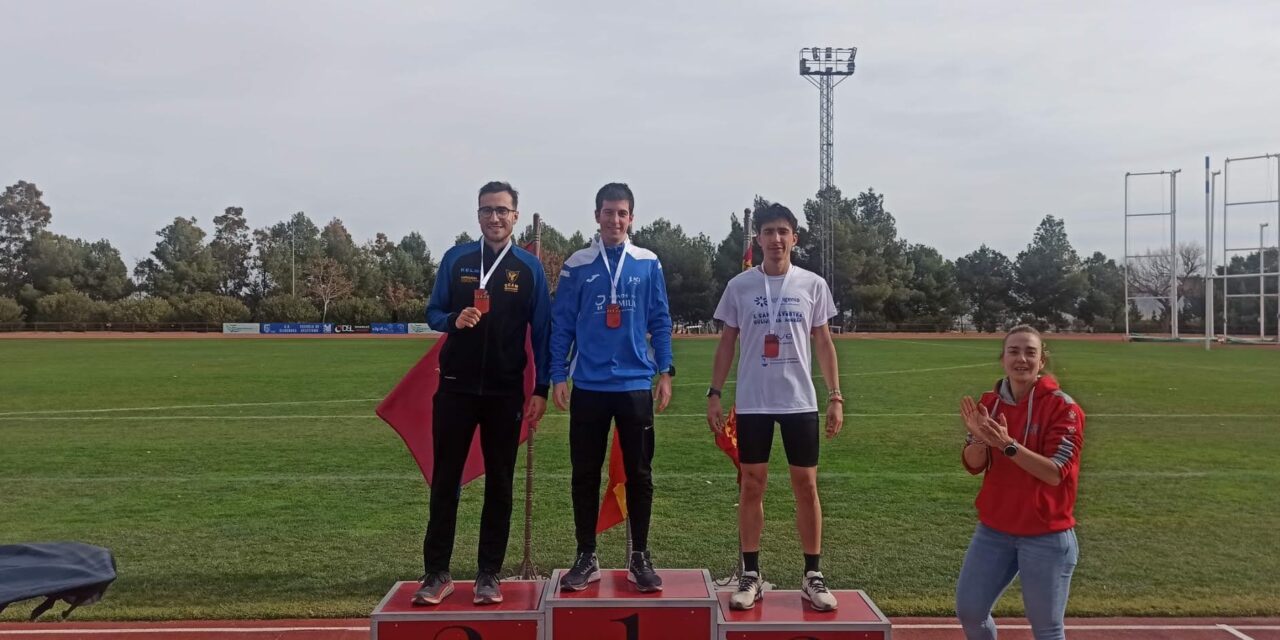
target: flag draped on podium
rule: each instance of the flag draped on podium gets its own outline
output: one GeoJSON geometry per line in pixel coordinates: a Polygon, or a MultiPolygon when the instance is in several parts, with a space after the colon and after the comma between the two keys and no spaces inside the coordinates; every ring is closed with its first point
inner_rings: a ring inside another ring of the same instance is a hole
{"type": "Polygon", "coordinates": [[[607,489],[604,494],[596,525],[597,535],[625,521],[627,517],[626,496],[626,477],[623,457],[617,432],[615,431],[610,452],[607,489]]]}
{"type": "MultiPolygon", "coordinates": [[[[435,344],[409,371],[376,408],[376,414],[391,426],[405,443],[427,482],[431,484],[434,467],[432,414],[433,400],[439,381],[439,355],[448,337],[442,335],[435,344]]],[[[461,481],[463,485],[484,474],[484,464],[479,437],[473,434],[461,481]]],[[[527,332],[525,346],[527,361],[524,378],[524,395],[529,398],[535,383],[535,367],[530,337],[527,332]]],[[[521,424],[520,442],[528,439],[529,427],[527,420],[521,424]]]]}

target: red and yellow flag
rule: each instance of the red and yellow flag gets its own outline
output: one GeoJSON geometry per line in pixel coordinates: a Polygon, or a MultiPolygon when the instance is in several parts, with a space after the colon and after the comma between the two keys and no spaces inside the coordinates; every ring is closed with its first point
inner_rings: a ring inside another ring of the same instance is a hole
{"type": "Polygon", "coordinates": [[[608,480],[606,490],[603,497],[596,525],[597,535],[625,521],[627,517],[626,494],[626,478],[624,462],[618,435],[615,428],[609,459],[608,480]]]}

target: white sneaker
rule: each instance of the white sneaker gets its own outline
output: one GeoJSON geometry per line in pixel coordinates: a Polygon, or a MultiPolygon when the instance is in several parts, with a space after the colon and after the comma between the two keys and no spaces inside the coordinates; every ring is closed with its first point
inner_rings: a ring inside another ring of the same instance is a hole
{"type": "Polygon", "coordinates": [[[755,606],[755,602],[763,598],[763,584],[759,572],[742,572],[737,591],[730,597],[730,608],[736,610],[749,610],[755,606]]]}
{"type": "Polygon", "coordinates": [[[801,595],[803,599],[809,601],[811,607],[817,611],[834,611],[837,607],[837,600],[825,584],[825,580],[821,572],[811,572],[806,573],[802,582],[801,595]]]}

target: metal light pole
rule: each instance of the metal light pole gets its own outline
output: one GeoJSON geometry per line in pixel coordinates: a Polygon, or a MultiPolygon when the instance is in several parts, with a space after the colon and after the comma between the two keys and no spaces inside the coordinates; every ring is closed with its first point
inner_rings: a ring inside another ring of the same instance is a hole
{"type": "Polygon", "coordinates": [[[1264,231],[1270,224],[1265,222],[1259,224],[1259,249],[1258,253],[1259,261],[1259,339],[1265,340],[1265,250],[1264,231]]]}
{"type": "Polygon", "coordinates": [[[291,296],[296,297],[296,231],[295,227],[296,215],[294,220],[290,220],[289,227],[291,246],[291,296]]]}
{"type": "Polygon", "coordinates": [[[818,236],[821,256],[821,275],[831,286],[834,275],[834,224],[835,206],[825,193],[833,184],[833,118],[834,88],[854,73],[857,47],[846,48],[820,47],[801,48],[799,58],[799,73],[819,89],[819,192],[821,200],[822,218],[816,232],[818,236]]]}
{"type": "MultiPolygon", "coordinates": [[[[1218,175],[1222,173],[1220,169],[1211,172],[1209,199],[1208,227],[1210,232],[1206,240],[1206,271],[1207,275],[1206,284],[1206,328],[1207,340],[1211,340],[1216,333],[1216,321],[1213,300],[1215,296],[1214,259],[1213,255],[1214,247],[1212,231],[1216,223],[1216,185],[1218,175]]],[[[1224,263],[1224,274],[1227,268],[1224,263]]],[[[1210,348],[1206,342],[1206,349],[1210,348]]]]}

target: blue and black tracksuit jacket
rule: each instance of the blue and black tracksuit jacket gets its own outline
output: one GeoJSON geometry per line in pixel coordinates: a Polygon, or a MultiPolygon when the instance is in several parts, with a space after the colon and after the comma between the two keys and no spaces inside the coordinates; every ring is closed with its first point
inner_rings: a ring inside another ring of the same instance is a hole
{"type": "Polygon", "coordinates": [[[449,336],[440,355],[440,390],[479,395],[522,394],[527,357],[525,350],[526,332],[530,330],[536,373],[534,394],[546,398],[549,380],[549,339],[551,319],[551,306],[545,274],[538,257],[514,245],[493,273],[486,287],[490,297],[490,309],[475,327],[459,330],[454,323],[462,309],[473,306],[474,293],[480,283],[480,257],[483,250],[486,271],[498,257],[482,240],[453,247],[443,256],[426,312],[428,325],[449,336]]]}

